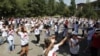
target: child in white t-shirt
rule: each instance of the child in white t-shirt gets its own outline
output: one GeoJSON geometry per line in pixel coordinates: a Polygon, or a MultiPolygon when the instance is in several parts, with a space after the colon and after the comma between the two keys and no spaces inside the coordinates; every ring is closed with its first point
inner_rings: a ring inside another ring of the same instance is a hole
{"type": "Polygon", "coordinates": [[[36,26],[34,32],[35,36],[37,40],[36,39],[36,44],[39,45],[40,39],[40,31],[39,26],[36,26]]]}
{"type": "Polygon", "coordinates": [[[10,52],[14,50],[14,34],[13,25],[9,25],[8,28],[8,34],[7,38],[9,45],[9,50],[10,52]]]}
{"type": "Polygon", "coordinates": [[[29,36],[24,26],[22,26],[17,30],[17,34],[20,36],[21,44],[21,49],[20,56],[26,55],[27,56],[28,54],[29,41],[29,36]]]}
{"type": "Polygon", "coordinates": [[[1,28],[2,33],[3,41],[6,41],[7,39],[8,34],[7,33],[7,28],[4,24],[2,30],[1,28]]]}
{"type": "Polygon", "coordinates": [[[4,28],[2,27],[4,26],[2,26],[4,22],[0,20],[0,29],[4,28]]]}
{"type": "Polygon", "coordinates": [[[62,45],[64,45],[62,44],[66,41],[67,37],[64,38],[60,43],[56,44],[54,44],[55,42],[55,35],[53,35],[49,38],[45,39],[44,43],[45,41],[45,46],[44,55],[47,56],[57,56],[56,51],[60,49],[58,48],[62,45]]]}

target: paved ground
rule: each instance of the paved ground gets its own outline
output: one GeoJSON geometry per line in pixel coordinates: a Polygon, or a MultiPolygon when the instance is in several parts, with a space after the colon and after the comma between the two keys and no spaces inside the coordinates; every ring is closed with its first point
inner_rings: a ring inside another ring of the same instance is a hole
{"type": "MultiPolygon", "coordinates": [[[[43,50],[43,42],[44,44],[43,40],[45,37],[43,33],[42,33],[41,37],[40,46],[36,46],[34,43],[35,39],[36,39],[33,33],[30,34],[29,48],[29,52],[28,56],[37,56],[41,54],[42,54],[43,50]]],[[[15,48],[14,52],[10,53],[9,54],[8,47],[8,43],[3,43],[5,44],[0,45],[0,56],[19,56],[19,54],[17,54],[20,50],[21,49],[20,44],[20,39],[15,33],[15,39],[14,37],[15,41],[15,48]]],[[[64,56],[60,54],[59,54],[59,56],[64,56]]]]}
{"type": "MultiPolygon", "coordinates": [[[[34,43],[35,38],[36,39],[33,33],[30,34],[29,48],[29,52],[28,56],[37,56],[41,54],[42,54],[43,50],[43,40],[45,37],[43,32],[41,35],[41,39],[40,43],[41,45],[40,46],[36,46],[34,43]]],[[[3,43],[5,44],[0,45],[0,56],[19,56],[19,54],[17,54],[20,50],[21,49],[20,45],[20,41],[19,37],[15,34],[15,39],[14,37],[15,41],[15,51],[11,53],[9,53],[8,48],[8,43],[3,43]]],[[[69,49],[68,45],[65,45],[61,46],[59,51],[57,52],[58,54],[58,56],[70,56],[69,53],[69,49]]],[[[85,40],[81,42],[81,45],[80,56],[89,56],[89,53],[86,54],[82,53],[85,48],[83,47],[86,47],[85,40]]],[[[81,34],[81,31],[80,32],[81,34]]]]}

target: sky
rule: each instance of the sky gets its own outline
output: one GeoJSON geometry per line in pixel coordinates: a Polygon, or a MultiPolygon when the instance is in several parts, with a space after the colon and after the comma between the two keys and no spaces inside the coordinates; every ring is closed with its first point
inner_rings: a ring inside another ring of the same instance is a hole
{"type": "MultiPolygon", "coordinates": [[[[76,4],[80,3],[84,3],[88,0],[75,0],[76,4]]],[[[70,1],[72,0],[64,0],[64,2],[68,5],[70,5],[70,1]]],[[[96,1],[94,0],[90,0],[90,2],[96,1]]]]}

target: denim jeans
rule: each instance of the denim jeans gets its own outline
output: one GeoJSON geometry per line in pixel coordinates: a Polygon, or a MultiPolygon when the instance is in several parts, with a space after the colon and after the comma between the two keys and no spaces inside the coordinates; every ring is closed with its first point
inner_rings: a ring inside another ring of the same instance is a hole
{"type": "Polygon", "coordinates": [[[0,37],[0,44],[3,44],[3,39],[4,38],[0,37]]]}
{"type": "Polygon", "coordinates": [[[9,46],[9,51],[13,51],[14,49],[14,41],[12,40],[8,40],[9,46]]]}
{"type": "Polygon", "coordinates": [[[49,37],[50,35],[50,31],[47,31],[46,33],[46,37],[49,37]]]}
{"type": "Polygon", "coordinates": [[[63,37],[65,37],[68,31],[68,28],[65,28],[63,32],[63,37]]]}

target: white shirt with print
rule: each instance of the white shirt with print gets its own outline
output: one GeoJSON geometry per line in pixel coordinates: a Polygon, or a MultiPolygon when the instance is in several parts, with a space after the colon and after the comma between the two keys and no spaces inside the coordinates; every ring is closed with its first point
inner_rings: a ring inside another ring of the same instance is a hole
{"type": "Polygon", "coordinates": [[[21,41],[21,45],[25,45],[28,44],[29,40],[29,38],[28,33],[18,32],[18,33],[20,36],[21,41]]]}
{"type": "Polygon", "coordinates": [[[59,50],[59,44],[55,44],[57,45],[54,45],[52,49],[49,51],[48,56],[56,56],[56,51],[59,50]]]}
{"type": "Polygon", "coordinates": [[[14,40],[14,30],[10,30],[9,32],[8,30],[8,38],[6,39],[10,40],[14,40]]]}
{"type": "Polygon", "coordinates": [[[40,29],[36,28],[34,31],[35,36],[36,35],[39,35],[40,33],[40,29]]]}

